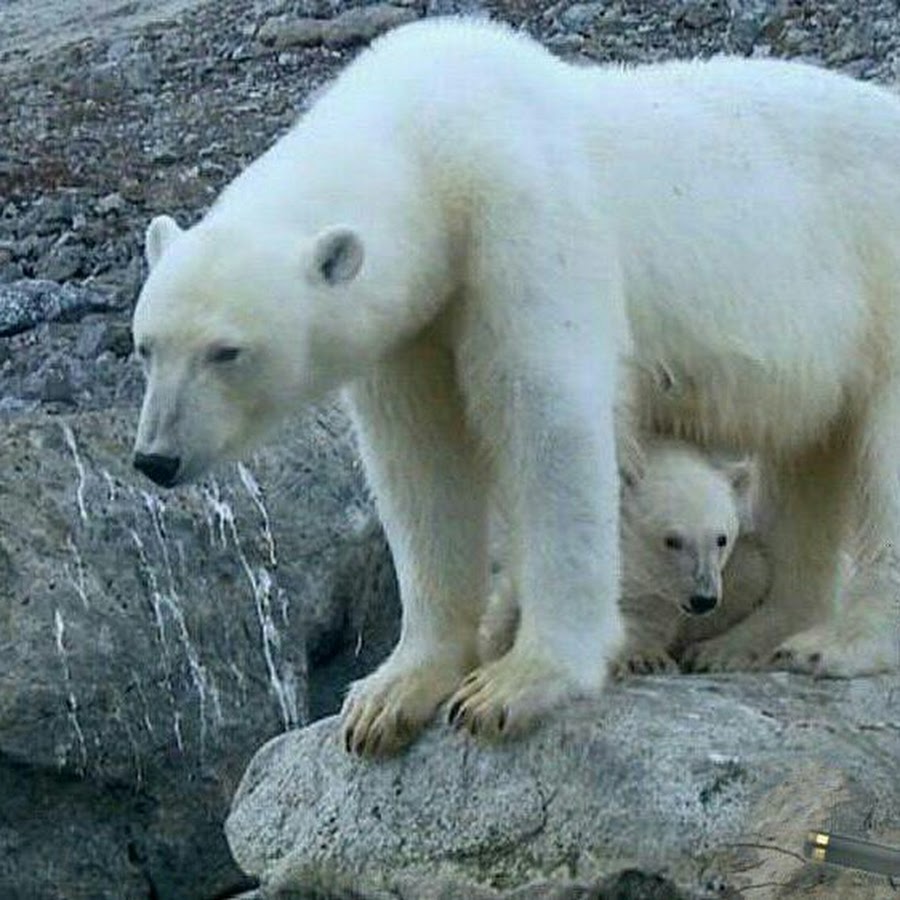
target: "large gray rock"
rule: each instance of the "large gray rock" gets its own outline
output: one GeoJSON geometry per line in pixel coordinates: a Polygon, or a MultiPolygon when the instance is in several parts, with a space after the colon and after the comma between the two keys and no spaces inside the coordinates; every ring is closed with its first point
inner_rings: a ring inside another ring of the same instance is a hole
{"type": "Polygon", "coordinates": [[[162,495],[129,470],[135,411],[19,419],[0,432],[0,776],[0,897],[195,898],[217,896],[248,883],[230,859],[221,828],[230,797],[252,753],[264,740],[336,707],[342,685],[386,651],[397,602],[385,544],[363,485],[346,420],[335,408],[312,412],[244,466],[232,467],[201,485],[162,495]],[[357,649],[369,607],[387,623],[386,637],[357,649]]]}
{"type": "Polygon", "coordinates": [[[799,675],[643,678],[613,686],[599,702],[576,704],[523,741],[499,747],[482,747],[439,723],[404,755],[385,763],[349,758],[338,745],[334,719],[276,737],[256,754],[235,796],[226,831],[233,854],[245,871],[261,879],[261,897],[477,900],[501,897],[529,898],[828,897],[875,900],[892,894],[887,878],[808,864],[800,854],[807,830],[824,827],[900,844],[900,686],[896,678],[815,683],[799,675]]]}

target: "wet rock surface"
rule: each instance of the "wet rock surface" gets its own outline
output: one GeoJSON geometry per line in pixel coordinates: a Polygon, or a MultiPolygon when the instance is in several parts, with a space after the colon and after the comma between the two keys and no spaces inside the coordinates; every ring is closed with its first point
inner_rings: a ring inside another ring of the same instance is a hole
{"type": "MultiPolygon", "coordinates": [[[[526,30],[572,61],[631,63],[727,52],[803,59],[892,85],[900,75],[900,18],[895,0],[615,0],[583,3],[512,0],[228,0],[139,0],[119,5],[97,0],[0,1],[0,485],[0,897],[214,898],[242,890],[249,884],[228,854],[221,828],[233,788],[256,747],[288,726],[334,712],[347,681],[371,668],[394,642],[398,603],[388,555],[362,486],[344,418],[329,407],[300,419],[240,471],[232,467],[201,488],[159,496],[129,470],[129,450],[143,383],[132,353],[129,319],[143,275],[142,234],[153,214],[168,212],[188,226],[200,217],[226,182],[289,127],[310,97],[377,33],[404,20],[451,13],[491,14],[526,30]],[[279,560],[273,567],[253,483],[261,490],[279,560]],[[290,704],[275,689],[272,671],[284,680],[293,672],[290,704]],[[259,617],[267,584],[273,633],[259,617]]],[[[637,896],[671,896],[655,872],[609,875],[637,896]]],[[[586,896],[574,882],[558,896],[586,896]]],[[[632,753],[647,752],[636,737],[632,753]]]]}

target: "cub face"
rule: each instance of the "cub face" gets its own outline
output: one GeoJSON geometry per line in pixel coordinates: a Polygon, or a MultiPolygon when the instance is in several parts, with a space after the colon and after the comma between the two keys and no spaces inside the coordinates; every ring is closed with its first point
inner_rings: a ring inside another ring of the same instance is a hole
{"type": "Polygon", "coordinates": [[[753,477],[752,465],[746,461],[714,465],[698,452],[685,447],[667,444],[651,452],[645,474],[637,480],[626,480],[623,487],[622,522],[625,595],[651,594],[665,598],[682,614],[704,615],[712,612],[722,602],[722,573],[740,532],[742,521],[748,518],[753,477]]]}

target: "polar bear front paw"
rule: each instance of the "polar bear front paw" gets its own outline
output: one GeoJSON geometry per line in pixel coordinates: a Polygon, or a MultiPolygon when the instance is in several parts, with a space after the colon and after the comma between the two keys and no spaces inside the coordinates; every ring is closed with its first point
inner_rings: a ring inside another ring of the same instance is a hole
{"type": "Polygon", "coordinates": [[[673,674],[679,671],[678,665],[664,647],[644,647],[639,649],[627,648],[611,663],[611,672],[614,678],[619,679],[634,675],[651,674],[673,674]]]}
{"type": "Polygon", "coordinates": [[[448,709],[448,722],[458,729],[466,728],[471,734],[489,739],[505,738],[524,731],[563,699],[580,693],[562,668],[537,654],[527,653],[515,647],[500,659],[477,668],[468,675],[450,701],[448,709]]]}
{"type": "Polygon", "coordinates": [[[345,700],[341,714],[341,738],[346,751],[361,756],[387,756],[398,752],[411,742],[432,718],[438,706],[460,682],[467,668],[454,659],[437,658],[425,664],[405,666],[390,659],[376,672],[354,683],[345,700]]]}

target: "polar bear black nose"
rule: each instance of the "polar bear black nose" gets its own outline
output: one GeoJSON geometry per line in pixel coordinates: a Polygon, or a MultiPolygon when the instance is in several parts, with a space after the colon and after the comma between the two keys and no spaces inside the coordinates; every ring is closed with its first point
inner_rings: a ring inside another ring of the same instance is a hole
{"type": "Polygon", "coordinates": [[[157,484],[164,487],[172,487],[175,483],[177,474],[180,464],[180,458],[154,454],[135,453],[133,464],[135,468],[148,477],[157,484]]]}
{"type": "Polygon", "coordinates": [[[690,598],[690,605],[691,611],[695,614],[702,615],[711,612],[716,606],[718,602],[718,598],[714,595],[692,595],[690,598]]]}

